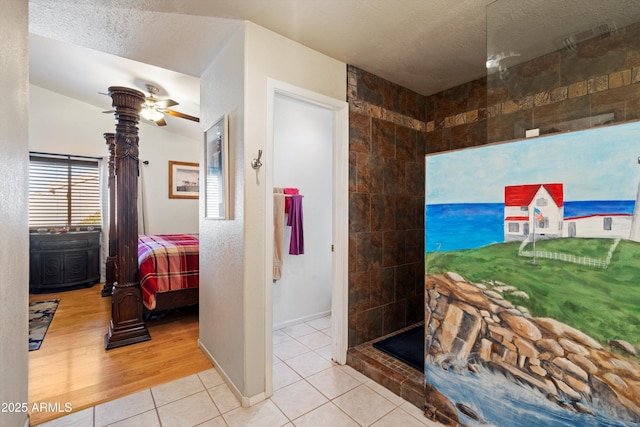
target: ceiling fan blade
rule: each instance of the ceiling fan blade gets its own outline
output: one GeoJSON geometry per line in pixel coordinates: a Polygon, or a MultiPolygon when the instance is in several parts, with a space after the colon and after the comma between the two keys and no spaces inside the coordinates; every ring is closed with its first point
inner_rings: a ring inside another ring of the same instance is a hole
{"type": "Polygon", "coordinates": [[[101,113],[108,113],[106,114],[115,113],[115,110],[107,110],[109,111],[104,111],[101,113]]]}
{"type": "Polygon", "coordinates": [[[166,99],[162,100],[155,100],[155,105],[159,108],[168,108],[172,106],[178,105],[178,102],[175,101],[171,99],[166,99]]]}
{"type": "Polygon", "coordinates": [[[164,117],[161,118],[155,121],[156,125],[161,126],[166,126],[167,124],[164,118],[164,117]]]}
{"type": "Polygon", "coordinates": [[[194,116],[189,115],[175,111],[171,110],[163,110],[163,112],[172,116],[189,120],[196,122],[199,122],[199,118],[194,116]]]}

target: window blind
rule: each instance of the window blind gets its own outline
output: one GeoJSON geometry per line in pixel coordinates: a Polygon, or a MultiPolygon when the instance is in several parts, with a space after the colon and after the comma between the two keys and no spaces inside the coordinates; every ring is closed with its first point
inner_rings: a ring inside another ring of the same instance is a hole
{"type": "Polygon", "coordinates": [[[67,226],[72,228],[92,226],[97,227],[101,226],[100,191],[100,175],[98,159],[76,157],[69,155],[58,155],[38,153],[31,153],[30,157],[29,182],[29,225],[30,229],[45,228],[57,228],[67,226]]]}

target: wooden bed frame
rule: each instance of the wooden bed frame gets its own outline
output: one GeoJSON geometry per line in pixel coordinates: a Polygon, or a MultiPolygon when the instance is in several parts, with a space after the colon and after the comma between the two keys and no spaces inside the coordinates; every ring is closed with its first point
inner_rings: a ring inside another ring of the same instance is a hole
{"type": "MultiPolygon", "coordinates": [[[[116,133],[104,133],[109,152],[109,192],[110,210],[109,253],[106,263],[106,280],[101,295],[112,297],[112,316],[107,334],[105,336],[105,349],[111,349],[151,339],[144,321],[144,315],[150,313],[144,306],[138,278],[138,214],[137,209],[139,162],[138,153],[138,130],[139,114],[145,98],[143,93],[133,89],[122,87],[109,87],[108,92],[115,110],[116,133]]],[[[156,307],[153,312],[191,305],[198,303],[198,288],[189,288],[156,295],[156,307]]]]}

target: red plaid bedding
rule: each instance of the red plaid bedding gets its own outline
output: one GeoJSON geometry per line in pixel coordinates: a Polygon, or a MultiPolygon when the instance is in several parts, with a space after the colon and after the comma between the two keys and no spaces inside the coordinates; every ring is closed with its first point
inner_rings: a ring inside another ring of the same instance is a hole
{"type": "Polygon", "coordinates": [[[197,288],[199,284],[199,242],[198,235],[186,234],[161,234],[159,235],[140,235],[138,239],[138,257],[139,279],[142,290],[143,301],[147,309],[152,310],[156,308],[156,293],[167,292],[187,288],[197,288]]]}

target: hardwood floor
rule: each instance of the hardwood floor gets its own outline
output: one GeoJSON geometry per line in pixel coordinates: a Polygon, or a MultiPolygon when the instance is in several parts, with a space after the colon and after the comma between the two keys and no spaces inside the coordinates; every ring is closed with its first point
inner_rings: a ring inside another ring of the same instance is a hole
{"type": "Polygon", "coordinates": [[[90,288],[47,294],[30,295],[30,301],[61,299],[58,308],[40,349],[29,353],[29,408],[46,404],[49,409],[41,411],[30,411],[31,426],[68,414],[63,410],[68,403],[76,411],[146,389],[211,368],[212,364],[197,346],[199,330],[197,309],[184,309],[160,319],[147,321],[147,326],[152,337],[150,341],[110,350],[104,350],[104,338],[111,316],[111,298],[101,298],[102,284],[90,288]]]}

